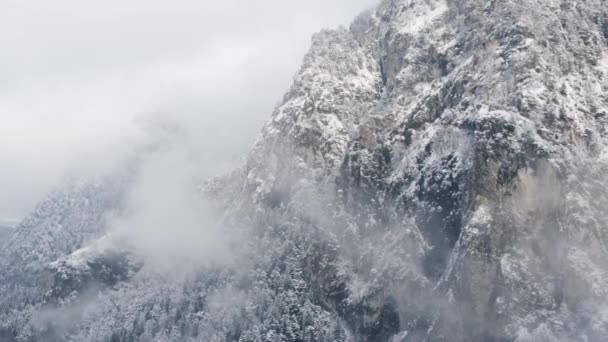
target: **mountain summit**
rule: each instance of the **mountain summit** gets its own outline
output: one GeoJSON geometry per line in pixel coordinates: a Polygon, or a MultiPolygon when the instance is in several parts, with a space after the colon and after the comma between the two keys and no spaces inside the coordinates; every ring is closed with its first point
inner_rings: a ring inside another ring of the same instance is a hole
{"type": "Polygon", "coordinates": [[[603,341],[608,334],[608,94],[608,8],[603,0],[579,1],[384,0],[376,9],[361,14],[349,28],[318,32],[293,83],[261,133],[243,166],[229,175],[204,183],[201,193],[215,204],[230,257],[188,266],[180,275],[153,267],[129,245],[108,244],[113,233],[100,213],[119,215],[127,210],[121,205],[132,183],[131,176],[112,176],[110,181],[75,187],[50,197],[18,228],[1,253],[0,339],[6,341],[388,341],[392,342],[603,341]]]}

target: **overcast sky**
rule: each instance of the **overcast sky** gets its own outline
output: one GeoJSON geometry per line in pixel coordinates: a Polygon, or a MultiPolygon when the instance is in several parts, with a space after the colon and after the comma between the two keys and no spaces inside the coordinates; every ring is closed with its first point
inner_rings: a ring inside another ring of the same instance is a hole
{"type": "Polygon", "coordinates": [[[115,0],[93,1],[72,0],[36,1],[4,0],[0,6],[0,219],[22,218],[61,178],[72,161],[91,150],[101,150],[138,133],[133,119],[159,113],[177,118],[197,131],[206,145],[211,141],[218,153],[233,158],[245,152],[289,84],[309,44],[311,34],[323,28],[347,25],[357,13],[375,4],[377,0],[226,0],[218,1],[196,0],[115,0]]]}

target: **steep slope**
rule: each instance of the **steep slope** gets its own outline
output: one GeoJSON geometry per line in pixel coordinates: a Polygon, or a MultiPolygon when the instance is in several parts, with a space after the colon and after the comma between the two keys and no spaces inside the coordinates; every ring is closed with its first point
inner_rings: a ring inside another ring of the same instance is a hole
{"type": "MultiPolygon", "coordinates": [[[[418,270],[409,276],[432,290],[422,314],[408,320],[411,305],[418,311],[418,288],[386,271],[384,255],[370,256],[372,265],[345,282],[359,282],[363,271],[371,282],[372,273],[384,272],[380,294],[372,294],[363,301],[374,301],[371,317],[381,315],[386,301],[396,301],[399,324],[411,340],[481,340],[600,339],[604,335],[606,244],[606,133],[606,8],[598,1],[575,3],[552,1],[523,2],[439,1],[384,1],[375,12],[357,19],[350,32],[322,33],[324,43],[315,43],[299,77],[313,73],[336,76],[337,80],[324,83],[322,89],[363,100],[363,111],[356,100],[343,115],[344,96],[321,96],[319,90],[290,93],[269,124],[258,146],[269,148],[249,162],[248,184],[270,203],[299,201],[297,185],[308,179],[332,184],[342,203],[337,212],[348,212],[357,227],[338,232],[349,243],[348,249],[380,239],[374,249],[386,248],[385,242],[402,241],[389,255],[392,259],[405,246],[417,246],[408,252],[420,251],[418,270]],[[339,57],[320,64],[321,72],[313,62],[318,56],[332,56],[335,37],[341,35],[341,42],[358,42],[348,56],[357,56],[362,52],[375,60],[366,96],[360,95],[360,82],[373,62],[358,63],[339,57]],[[411,236],[409,244],[398,232],[406,229],[411,236]],[[273,135],[282,136],[279,145],[273,135]],[[280,160],[265,165],[264,160],[280,160]]],[[[411,263],[403,262],[399,267],[404,274],[411,263]]]]}
{"type": "MultiPolygon", "coordinates": [[[[63,229],[54,229],[50,219],[26,221],[13,238],[9,255],[19,255],[4,267],[27,268],[33,277],[51,274],[54,279],[78,279],[77,285],[55,281],[50,289],[30,281],[30,288],[48,292],[33,304],[12,292],[0,304],[3,314],[2,338],[20,341],[464,341],[602,341],[608,334],[608,220],[608,141],[606,127],[608,111],[608,9],[601,0],[577,1],[384,0],[376,9],[360,15],[349,28],[317,33],[290,90],[267,123],[243,167],[202,187],[205,194],[221,207],[225,234],[239,238],[228,242],[231,258],[219,262],[187,265],[181,270],[160,270],[122,250],[104,248],[104,239],[80,250],[84,243],[102,235],[99,224],[114,205],[100,205],[91,211],[78,207],[88,202],[78,197],[68,211],[52,206],[45,217],[71,218],[63,229]],[[36,240],[49,242],[39,254],[36,240]]],[[[3,281],[3,288],[14,288],[25,279],[3,281]]],[[[115,187],[93,188],[96,197],[115,187]]]]}
{"type": "Polygon", "coordinates": [[[128,181],[126,177],[114,177],[86,181],[70,181],[61,189],[52,193],[24,220],[15,228],[9,239],[3,242],[3,248],[0,254],[0,292],[3,294],[0,299],[1,312],[0,339],[10,341],[19,334],[19,328],[30,319],[30,315],[41,307],[47,300],[47,292],[53,286],[48,271],[51,263],[73,252],[104,234],[106,221],[121,209],[121,198],[128,181]]]}

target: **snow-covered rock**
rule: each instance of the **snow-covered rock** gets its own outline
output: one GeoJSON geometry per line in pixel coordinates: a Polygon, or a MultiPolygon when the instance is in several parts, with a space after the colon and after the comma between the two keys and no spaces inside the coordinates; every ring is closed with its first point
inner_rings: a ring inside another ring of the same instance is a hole
{"type": "MultiPolygon", "coordinates": [[[[178,276],[134,263],[134,271],[91,296],[81,289],[52,308],[43,296],[15,290],[22,278],[2,278],[3,289],[11,288],[1,303],[0,337],[14,341],[79,340],[104,341],[603,341],[608,334],[608,196],[605,190],[608,185],[608,8],[603,0],[575,1],[383,0],[376,9],[360,15],[350,28],[317,33],[293,84],[265,126],[243,166],[227,176],[205,184],[203,191],[221,207],[227,233],[242,237],[229,265],[199,265],[178,276]],[[49,311],[63,318],[76,311],[81,319],[62,325],[42,314],[49,311]]],[[[18,228],[4,256],[9,269],[23,268],[33,277],[49,268],[68,275],[90,270],[90,261],[102,255],[94,241],[105,233],[100,221],[115,207],[96,194],[122,194],[88,184],[73,197],[70,191],[45,204],[18,228]]],[[[30,280],[29,288],[45,288],[30,280]]]]}

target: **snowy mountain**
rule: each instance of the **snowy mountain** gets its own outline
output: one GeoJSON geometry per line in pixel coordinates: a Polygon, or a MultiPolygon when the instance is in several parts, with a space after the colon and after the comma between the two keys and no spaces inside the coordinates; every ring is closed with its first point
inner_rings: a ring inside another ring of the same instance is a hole
{"type": "MultiPolygon", "coordinates": [[[[213,219],[200,223],[201,230],[217,226],[222,238],[194,235],[201,248],[177,254],[178,263],[161,268],[137,247],[137,234],[124,244],[110,222],[130,213],[131,176],[111,175],[101,181],[73,185],[49,197],[18,229],[0,254],[0,339],[8,341],[228,341],[603,341],[608,334],[608,175],[608,8],[602,0],[573,1],[383,0],[376,9],[359,15],[349,29],[327,30],[316,35],[293,84],[263,130],[243,166],[228,175],[203,183],[194,202],[213,203],[213,219]]],[[[154,222],[128,219],[130,230],[154,222]]],[[[180,217],[165,230],[180,235],[180,217]]],[[[181,242],[169,234],[162,239],[181,242]]]]}

